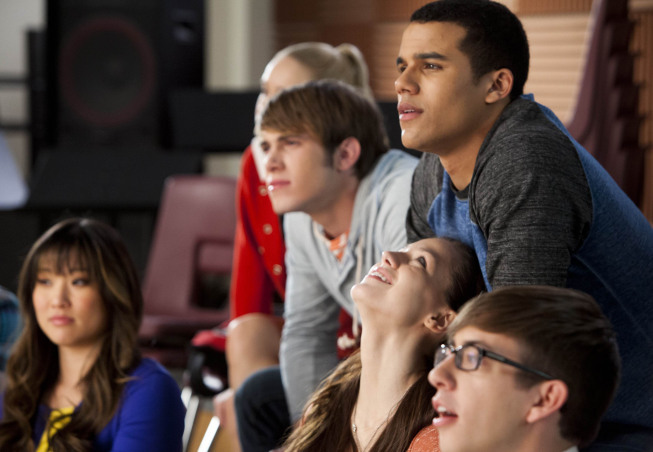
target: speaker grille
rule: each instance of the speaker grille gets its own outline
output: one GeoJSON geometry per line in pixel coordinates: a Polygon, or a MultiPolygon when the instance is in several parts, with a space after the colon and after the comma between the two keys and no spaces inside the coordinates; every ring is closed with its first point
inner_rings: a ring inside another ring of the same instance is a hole
{"type": "Polygon", "coordinates": [[[113,127],[130,122],[142,114],[145,106],[151,101],[155,91],[155,71],[157,66],[154,52],[148,39],[136,26],[124,19],[117,17],[100,17],[87,20],[70,33],[62,48],[60,64],[61,95],[64,102],[79,119],[97,126],[113,127]]]}

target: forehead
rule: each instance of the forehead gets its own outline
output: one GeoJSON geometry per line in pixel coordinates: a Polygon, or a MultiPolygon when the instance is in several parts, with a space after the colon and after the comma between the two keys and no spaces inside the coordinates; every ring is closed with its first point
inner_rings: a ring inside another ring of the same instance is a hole
{"type": "Polygon", "coordinates": [[[470,343],[476,344],[496,353],[498,353],[510,358],[518,360],[520,355],[520,346],[517,340],[504,334],[487,332],[473,326],[466,326],[455,333],[452,338],[451,343],[457,346],[464,345],[470,343]]]}
{"type": "Polygon", "coordinates": [[[466,30],[462,27],[456,24],[449,22],[429,22],[425,23],[411,22],[403,33],[399,53],[399,57],[405,60],[414,59],[418,59],[425,55],[438,54],[448,59],[463,58],[467,58],[460,49],[460,44],[466,35],[466,30]]]}
{"type": "Polygon", "coordinates": [[[449,242],[440,238],[431,238],[423,239],[408,245],[400,251],[410,252],[413,251],[421,250],[442,258],[449,258],[451,255],[451,248],[449,242]]]}
{"type": "Polygon", "coordinates": [[[87,266],[83,255],[78,250],[70,248],[63,250],[48,250],[39,256],[36,262],[36,268],[40,271],[52,271],[58,273],[62,273],[77,270],[85,270],[87,266]]]}
{"type": "Polygon", "coordinates": [[[291,137],[296,138],[301,138],[301,139],[318,143],[318,141],[313,135],[308,132],[300,131],[282,131],[275,129],[269,129],[261,129],[260,133],[260,137],[262,141],[270,143],[286,139],[291,137]]]}

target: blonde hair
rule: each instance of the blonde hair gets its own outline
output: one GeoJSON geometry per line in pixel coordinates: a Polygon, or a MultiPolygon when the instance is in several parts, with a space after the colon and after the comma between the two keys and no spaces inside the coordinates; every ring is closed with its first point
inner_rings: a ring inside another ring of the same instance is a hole
{"type": "Polygon", "coordinates": [[[341,81],[356,88],[360,93],[369,99],[373,99],[373,94],[369,82],[369,73],[367,65],[361,52],[356,46],[345,42],[335,47],[329,44],[320,42],[304,42],[288,46],[281,50],[272,58],[271,63],[275,63],[286,57],[291,57],[303,65],[311,71],[314,80],[328,79],[341,81]]]}

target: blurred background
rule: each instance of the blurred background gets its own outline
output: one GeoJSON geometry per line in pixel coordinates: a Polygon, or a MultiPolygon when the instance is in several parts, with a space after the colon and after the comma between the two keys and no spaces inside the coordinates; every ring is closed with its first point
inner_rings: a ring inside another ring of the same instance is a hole
{"type": "MultiPolygon", "coordinates": [[[[392,145],[402,148],[394,101],[395,61],[402,33],[412,12],[426,2],[422,0],[0,0],[0,285],[15,292],[20,262],[36,238],[57,220],[70,215],[89,215],[112,224],[122,234],[144,280],[147,314],[163,308],[172,320],[191,314],[196,305],[210,309],[215,318],[228,319],[228,289],[234,221],[234,180],[238,174],[241,156],[252,136],[254,106],[262,70],[276,51],[294,42],[323,41],[335,45],[350,41],[362,50],[370,70],[371,85],[384,114],[392,145]],[[166,187],[189,196],[163,199],[182,210],[173,210],[161,199],[166,187]],[[207,179],[222,198],[200,187],[207,179]],[[205,239],[222,234],[228,237],[217,245],[205,239]],[[203,176],[200,180],[171,179],[186,174],[203,176]],[[169,312],[174,301],[183,314],[169,312]]],[[[653,0],[499,0],[521,17],[531,45],[531,68],[525,90],[556,113],[576,139],[594,155],[653,223],[653,0]]],[[[150,338],[140,344],[172,371],[182,386],[195,392],[192,368],[204,372],[200,365],[185,368],[188,338],[176,344],[181,354],[150,338]]],[[[191,414],[184,442],[190,441],[188,451],[195,450],[211,415],[210,398],[205,398],[197,423],[191,414]]],[[[230,450],[218,442],[211,450],[230,450]]]]}
{"type": "MultiPolygon", "coordinates": [[[[425,1],[407,0],[4,0],[0,1],[0,219],[0,285],[14,290],[20,261],[35,237],[64,214],[91,214],[112,223],[123,234],[140,269],[144,270],[164,179],[175,173],[237,176],[240,156],[250,139],[259,77],[267,61],[280,48],[299,41],[351,42],[361,49],[369,65],[372,85],[379,102],[394,100],[395,59],[401,35],[411,13],[425,1]]],[[[596,81],[590,59],[593,35],[592,0],[502,0],[523,20],[532,47],[531,71],[525,91],[534,93],[537,100],[553,109],[564,122],[581,130],[591,112],[599,108],[594,99],[621,96],[612,118],[590,119],[595,128],[615,128],[616,151],[637,157],[610,170],[649,219],[653,220],[653,159],[649,148],[653,140],[651,109],[653,102],[653,0],[608,1],[607,15],[627,24],[602,32],[603,58],[613,58],[608,88],[596,81]]]]}

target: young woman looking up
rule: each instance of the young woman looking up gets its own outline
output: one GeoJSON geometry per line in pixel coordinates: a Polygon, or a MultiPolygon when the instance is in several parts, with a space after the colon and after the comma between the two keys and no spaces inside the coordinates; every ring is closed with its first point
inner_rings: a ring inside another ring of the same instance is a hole
{"type": "Polygon", "coordinates": [[[475,255],[466,245],[450,239],[430,238],[415,242],[399,252],[385,252],[381,262],[372,267],[363,280],[352,288],[352,296],[360,313],[362,328],[360,351],[341,363],[314,394],[307,405],[302,422],[286,443],[285,452],[314,451],[375,451],[438,450],[436,435],[434,442],[431,423],[434,413],[430,400],[435,392],[427,380],[436,348],[444,339],[447,328],[462,305],[484,288],[480,269],[475,255]]]}

